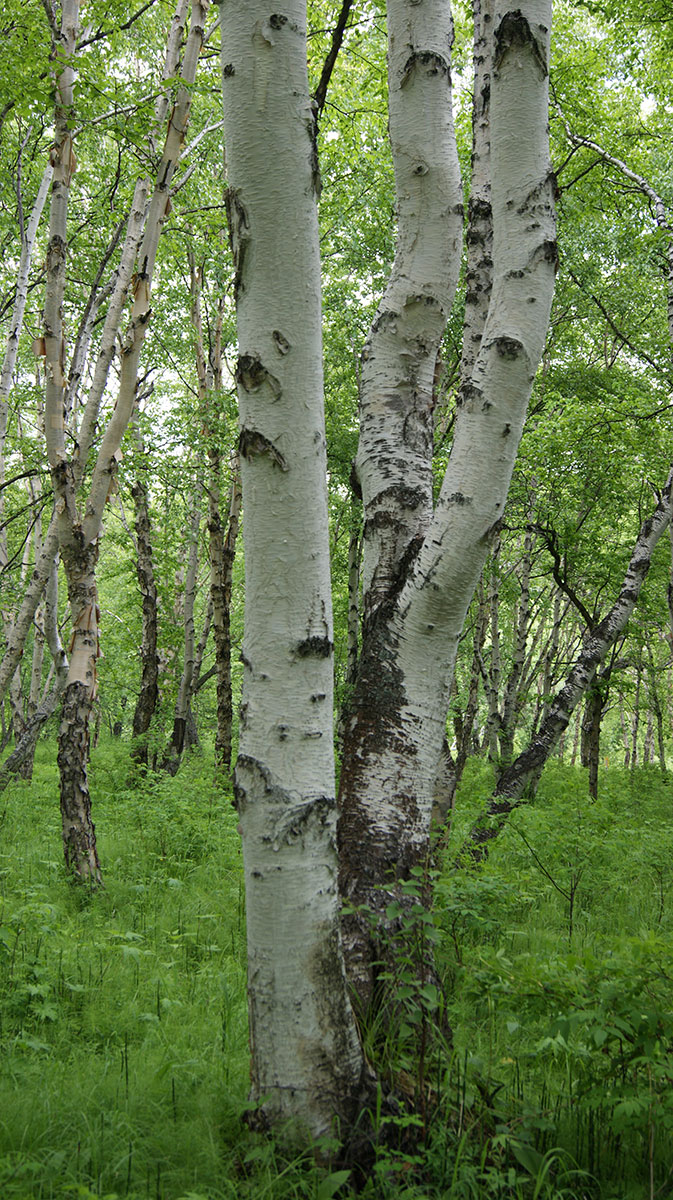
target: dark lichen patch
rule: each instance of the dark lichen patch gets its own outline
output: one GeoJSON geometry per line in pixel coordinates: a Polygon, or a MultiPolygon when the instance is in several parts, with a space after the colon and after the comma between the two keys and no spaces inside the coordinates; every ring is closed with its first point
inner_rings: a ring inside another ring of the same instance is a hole
{"type": "Polygon", "coordinates": [[[469,199],[468,212],[468,219],[470,223],[475,222],[490,222],[492,219],[492,206],[490,202],[480,197],[474,197],[469,199]]]}
{"type": "Polygon", "coordinates": [[[400,314],[393,310],[383,310],[376,315],[371,328],[372,333],[383,333],[389,330],[394,333],[396,332],[396,323],[399,319],[400,314]]]}
{"type": "Polygon", "coordinates": [[[390,528],[396,529],[399,524],[399,520],[396,514],[383,510],[375,513],[364,522],[363,535],[366,540],[375,530],[390,528]]]}
{"type": "Polygon", "coordinates": [[[455,504],[459,506],[466,506],[473,503],[472,497],[465,496],[462,492],[458,491],[448,496],[446,503],[449,504],[455,504]]]}
{"type": "Polygon", "coordinates": [[[236,372],[236,381],[248,394],[258,390],[266,383],[271,391],[273,400],[278,400],[282,394],[282,388],[278,379],[265,368],[258,355],[243,354],[238,357],[236,372]]]}
{"type": "MultiPolygon", "coordinates": [[[[459,408],[470,403],[475,404],[482,399],[482,393],[481,389],[471,382],[467,381],[459,391],[457,404],[459,408]]],[[[475,342],[481,342],[481,335],[475,335],[475,342]]]]}
{"type": "Polygon", "coordinates": [[[239,438],[239,453],[250,461],[255,457],[262,456],[267,456],[273,464],[277,466],[284,472],[288,471],[289,467],[286,460],[280,451],[275,447],[271,441],[258,431],[247,428],[242,428],[239,438]]]}
{"type": "Polygon", "coordinates": [[[227,79],[233,77],[235,73],[235,69],[233,63],[228,63],[223,67],[222,74],[224,79],[227,79]]]}
{"type": "Polygon", "coordinates": [[[494,345],[499,356],[504,359],[510,361],[516,360],[524,351],[524,346],[518,339],[502,336],[493,340],[492,344],[494,345]]]}
{"type": "Polygon", "coordinates": [[[495,32],[495,44],[494,69],[498,69],[509,50],[517,47],[521,48],[530,47],[532,55],[543,76],[547,75],[546,51],[534,35],[528,21],[519,9],[505,14],[503,18],[495,32]]]}
{"type": "Polygon", "coordinates": [[[301,658],[313,657],[320,658],[329,658],[333,649],[333,642],[327,637],[322,637],[314,635],[299,642],[296,649],[297,654],[301,658]]]}
{"type": "Polygon", "coordinates": [[[409,307],[417,305],[441,309],[441,306],[437,298],[431,295],[423,293],[409,294],[405,299],[405,307],[409,307]]]}
{"type": "Polygon", "coordinates": [[[384,489],[375,496],[371,503],[370,507],[384,500],[393,499],[397,501],[404,507],[408,509],[414,510],[420,506],[426,498],[426,494],[423,489],[416,487],[411,487],[400,484],[395,484],[384,489]]]}
{"type": "Polygon", "coordinates": [[[542,251],[544,260],[553,264],[555,271],[558,271],[559,267],[559,261],[558,244],[555,239],[549,239],[542,243],[542,251]]]}
{"type": "Polygon", "coordinates": [[[287,338],[278,330],[274,330],[272,333],[272,337],[274,341],[276,348],[281,355],[285,355],[289,352],[291,345],[287,338]]]}
{"type": "Polygon", "coordinates": [[[427,75],[443,75],[448,79],[450,74],[448,60],[441,55],[433,51],[414,51],[408,58],[402,71],[400,87],[404,87],[409,81],[416,68],[424,68],[427,75]]]}

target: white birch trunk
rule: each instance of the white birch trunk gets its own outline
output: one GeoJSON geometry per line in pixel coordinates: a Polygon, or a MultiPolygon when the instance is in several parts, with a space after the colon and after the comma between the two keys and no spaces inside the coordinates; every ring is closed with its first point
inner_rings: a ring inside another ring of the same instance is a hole
{"type": "Polygon", "coordinates": [[[372,325],[362,356],[360,384],[360,433],[356,464],[365,512],[362,577],[364,623],[369,622],[394,589],[426,531],[432,512],[432,470],[434,379],[437,356],[458,281],[463,232],[463,198],[452,113],[450,52],[454,34],[448,0],[427,0],[421,5],[404,0],[388,0],[388,54],[389,130],[394,165],[398,230],[395,259],[386,291],[372,325]]]}
{"type": "MultiPolygon", "coordinates": [[[[387,902],[384,884],[425,860],[428,850],[433,786],[443,740],[450,685],[456,651],[466,612],[482,570],[492,532],[502,516],[532,386],[546,336],[557,261],[548,136],[548,61],[551,7],[545,0],[533,0],[512,12],[498,4],[495,15],[495,47],[490,106],[493,228],[493,282],[488,315],[469,389],[463,388],[449,463],[437,506],[409,577],[403,584],[387,622],[380,620],[363,648],[361,669],[344,748],[340,834],[343,890],[347,899],[381,913],[387,902]]],[[[365,1003],[371,994],[373,949],[365,923],[353,920],[347,946],[352,979],[365,1003]]]]}
{"type": "Polygon", "coordinates": [[[241,422],[240,445],[244,514],[246,593],[240,745],[235,778],[245,865],[252,1093],[265,1119],[317,1137],[331,1130],[336,1116],[347,1126],[353,1120],[363,1060],[348,999],[340,944],[332,726],[332,635],[322,378],[320,271],[316,204],[317,166],[306,66],[306,4],[293,0],[273,16],[260,0],[225,0],[221,7],[223,85],[230,227],[235,258],[239,352],[237,372],[241,422]]]}

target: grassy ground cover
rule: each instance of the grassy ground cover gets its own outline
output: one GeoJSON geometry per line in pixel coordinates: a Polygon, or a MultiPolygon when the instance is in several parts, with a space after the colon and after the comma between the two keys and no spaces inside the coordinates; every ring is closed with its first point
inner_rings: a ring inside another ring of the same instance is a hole
{"type": "MultiPolygon", "coordinates": [[[[420,895],[405,923],[397,973],[398,1010],[367,1033],[368,1045],[405,1104],[391,1110],[383,1092],[374,1123],[381,1141],[362,1193],[371,1198],[546,1200],[638,1200],[673,1195],[673,857],[672,786],[655,771],[606,772],[599,802],[588,803],[584,774],[552,765],[546,773],[535,806],[517,811],[479,872],[453,871],[453,856],[490,783],[486,766],[472,763],[461,792],[450,845],[436,881],[436,911],[427,915],[420,903],[423,879],[410,882],[420,895]],[[422,964],[432,944],[440,967],[447,999],[423,977],[422,964]]],[[[67,881],[61,866],[56,772],[52,747],[40,747],[33,783],[14,783],[0,801],[0,1195],[3,1200],[89,1200],[93,1196],[154,1200],[220,1200],[231,1197],[326,1199],[354,1195],[355,1173],[316,1167],[309,1159],[288,1157],[243,1124],[248,1073],[242,875],[235,811],[204,759],[192,756],[175,779],[132,780],[125,746],[110,742],[95,751],[91,775],[106,890],[86,895],[67,881]]]]}

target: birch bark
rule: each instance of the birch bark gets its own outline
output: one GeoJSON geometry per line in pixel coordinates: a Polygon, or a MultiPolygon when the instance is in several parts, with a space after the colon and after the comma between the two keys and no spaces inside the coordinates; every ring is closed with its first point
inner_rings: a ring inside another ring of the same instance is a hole
{"type": "Polygon", "coordinates": [[[271,13],[262,0],[224,0],[220,10],[229,221],[236,266],[241,473],[243,493],[246,592],[240,744],[235,781],[245,864],[252,1096],[264,1119],[318,1136],[329,1131],[336,1116],[348,1127],[356,1112],[363,1061],[347,993],[340,943],[332,725],[332,634],[322,377],[320,270],[316,201],[317,173],[314,121],[308,94],[305,2],[288,0],[281,13],[271,13]]]}
{"type": "MultiPolygon", "coordinates": [[[[341,780],[341,877],[344,896],[353,904],[381,914],[394,881],[425,860],[428,852],[433,785],[440,756],[455,654],[465,615],[484,563],[492,531],[501,518],[532,385],[546,335],[556,267],[553,182],[549,164],[547,118],[550,5],[540,0],[511,11],[499,5],[495,8],[490,110],[493,235],[493,280],[488,311],[471,380],[462,389],[451,454],[440,496],[409,571],[386,569],[367,569],[366,588],[376,585],[377,617],[364,632],[361,665],[346,735],[341,780]]],[[[371,998],[376,949],[370,940],[369,924],[355,915],[345,927],[349,972],[362,1004],[371,998]]],[[[389,4],[394,29],[395,9],[406,20],[433,10],[431,37],[442,37],[442,62],[449,42],[448,6],[389,4]]],[[[443,255],[435,248],[435,261],[451,259],[454,239],[445,232],[446,212],[435,217],[434,233],[446,241],[443,255]]],[[[391,69],[391,92],[401,98],[412,86],[398,66],[397,78],[391,69]]],[[[427,116],[415,129],[415,161],[427,155],[418,129],[434,128],[427,116]]],[[[388,406],[404,405],[404,377],[388,406]]],[[[448,98],[446,85],[435,101],[445,115],[448,98]]],[[[417,64],[422,43],[409,33],[417,64]]],[[[408,548],[415,534],[403,513],[408,548]]],[[[391,139],[395,146],[394,111],[391,107],[391,139]]],[[[363,495],[378,496],[363,480],[363,495]]],[[[437,66],[434,83],[447,75],[437,66]]],[[[424,110],[431,106],[430,95],[424,95],[424,110]]],[[[368,601],[370,619],[376,606],[368,601]]],[[[361,476],[366,457],[360,454],[361,476]]],[[[423,74],[419,63],[413,78],[423,74]]]]}
{"type": "MultiPolygon", "coordinates": [[[[137,187],[122,260],[133,262],[137,231],[145,227],[137,253],[131,315],[121,348],[120,375],[116,404],[104,431],[83,513],[79,512],[76,489],[82,478],[103,388],[98,391],[98,373],[82,423],[77,457],[68,457],[65,438],[65,345],[61,312],[65,287],[68,197],[74,165],[71,130],[73,66],[79,7],[78,0],[67,0],[62,7],[61,48],[65,64],[58,80],[55,148],[52,154],[54,168],[44,318],[46,366],[45,417],[46,444],[54,489],[60,551],[68,584],[72,629],[68,680],[63,697],[58,754],[64,851],[67,867],[79,877],[97,886],[101,881],[87,776],[90,718],[96,691],[96,661],[99,654],[99,615],[96,584],[96,569],[104,508],[117,472],[121,440],[133,413],[139,360],[150,316],[150,296],[158,243],[191,107],[191,91],[204,34],[207,2],[192,1],[190,30],[179,75],[181,80],[169,118],[146,220],[144,214],[145,184],[137,187]]],[[[173,24],[168,56],[173,61],[173,42],[182,27],[177,19],[173,24]]],[[[110,361],[99,355],[96,369],[104,380],[110,361]]],[[[121,310],[127,289],[116,290],[121,310]]],[[[176,17],[184,12],[184,0],[180,0],[176,17]]]]}

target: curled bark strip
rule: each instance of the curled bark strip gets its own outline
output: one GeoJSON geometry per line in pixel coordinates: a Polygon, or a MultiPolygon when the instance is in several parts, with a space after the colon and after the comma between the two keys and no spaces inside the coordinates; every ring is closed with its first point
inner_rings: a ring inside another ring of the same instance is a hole
{"type": "Polygon", "coordinates": [[[230,186],[226,190],[224,195],[230,246],[235,266],[234,294],[237,299],[242,287],[242,273],[250,237],[250,225],[247,211],[240,198],[240,190],[230,186]]]}

